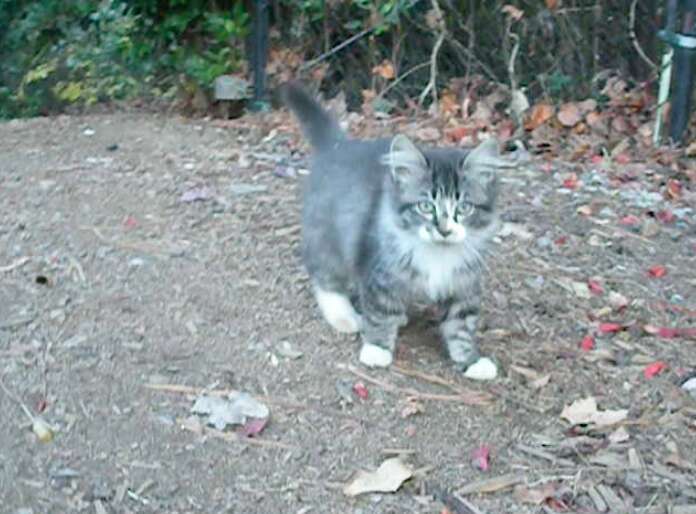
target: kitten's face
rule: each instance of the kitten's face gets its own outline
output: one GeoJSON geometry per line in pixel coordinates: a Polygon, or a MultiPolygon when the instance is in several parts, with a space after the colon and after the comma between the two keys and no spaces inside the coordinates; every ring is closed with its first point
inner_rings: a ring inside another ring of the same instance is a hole
{"type": "Polygon", "coordinates": [[[485,143],[467,154],[456,150],[438,150],[422,153],[405,137],[397,136],[385,161],[391,166],[392,176],[396,186],[396,201],[401,228],[417,235],[422,242],[438,245],[452,245],[463,244],[470,238],[474,238],[493,223],[495,218],[494,210],[497,188],[495,173],[491,171],[492,158],[497,158],[497,142],[485,143]]]}

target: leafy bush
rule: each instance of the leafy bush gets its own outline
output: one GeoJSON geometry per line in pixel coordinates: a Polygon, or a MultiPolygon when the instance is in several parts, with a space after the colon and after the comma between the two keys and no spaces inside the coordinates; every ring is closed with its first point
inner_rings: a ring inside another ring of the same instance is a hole
{"type": "Polygon", "coordinates": [[[100,101],[111,101],[141,96],[170,94],[175,90],[180,74],[200,88],[208,88],[216,76],[238,70],[241,57],[241,44],[247,32],[248,17],[241,2],[233,2],[229,9],[209,10],[206,2],[174,0],[163,2],[116,0],[97,1],[93,0],[31,2],[24,0],[0,0],[0,57],[4,64],[0,72],[0,117],[26,116],[57,111],[67,104],[90,105],[100,101]]]}

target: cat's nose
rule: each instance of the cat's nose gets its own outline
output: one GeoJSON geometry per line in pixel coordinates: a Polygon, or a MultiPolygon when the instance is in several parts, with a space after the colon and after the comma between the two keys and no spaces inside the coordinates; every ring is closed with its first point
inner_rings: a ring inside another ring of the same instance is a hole
{"type": "Polygon", "coordinates": [[[436,228],[437,228],[438,233],[444,238],[448,237],[452,232],[451,225],[446,221],[442,223],[438,223],[436,228]]]}

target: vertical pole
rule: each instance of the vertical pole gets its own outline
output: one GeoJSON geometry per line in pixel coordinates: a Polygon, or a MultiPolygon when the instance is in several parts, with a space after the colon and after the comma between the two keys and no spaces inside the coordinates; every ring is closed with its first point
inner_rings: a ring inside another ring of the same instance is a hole
{"type": "Polygon", "coordinates": [[[653,144],[659,147],[663,123],[663,117],[664,107],[669,97],[672,69],[673,50],[671,46],[663,53],[660,71],[660,77],[655,126],[653,137],[653,144]]]}
{"type": "Polygon", "coordinates": [[[254,81],[254,95],[251,107],[252,110],[268,110],[268,105],[265,98],[265,90],[266,70],[268,46],[268,27],[269,23],[268,0],[255,0],[254,5],[252,56],[254,81]]]}

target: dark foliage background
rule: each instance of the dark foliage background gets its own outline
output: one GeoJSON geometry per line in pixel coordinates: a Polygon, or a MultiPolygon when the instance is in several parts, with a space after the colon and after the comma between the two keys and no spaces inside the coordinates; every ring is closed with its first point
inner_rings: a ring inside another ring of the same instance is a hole
{"type": "MultiPolygon", "coordinates": [[[[510,0],[277,0],[269,2],[271,15],[271,53],[269,67],[272,81],[303,74],[319,82],[330,94],[342,89],[349,93],[349,101],[359,102],[361,91],[372,90],[390,104],[418,98],[431,77],[430,59],[439,34],[444,34],[437,58],[438,88],[452,83],[451,79],[511,84],[510,57],[518,41],[514,70],[515,85],[523,86],[532,100],[544,96],[556,101],[597,95],[603,78],[614,73],[635,82],[655,79],[655,70],[636,49],[636,42],[651,61],[659,61],[660,44],[656,35],[661,24],[663,3],[657,0],[510,0]],[[340,51],[330,52],[333,47],[364,31],[368,31],[340,51]],[[631,37],[630,13],[633,9],[635,40],[631,37]],[[306,62],[327,53],[317,64],[308,67],[306,62]]],[[[219,0],[91,0],[57,1],[0,0],[0,118],[59,112],[67,107],[138,98],[177,101],[209,92],[214,78],[223,73],[246,75],[245,41],[250,29],[251,1],[219,0]]]]}

